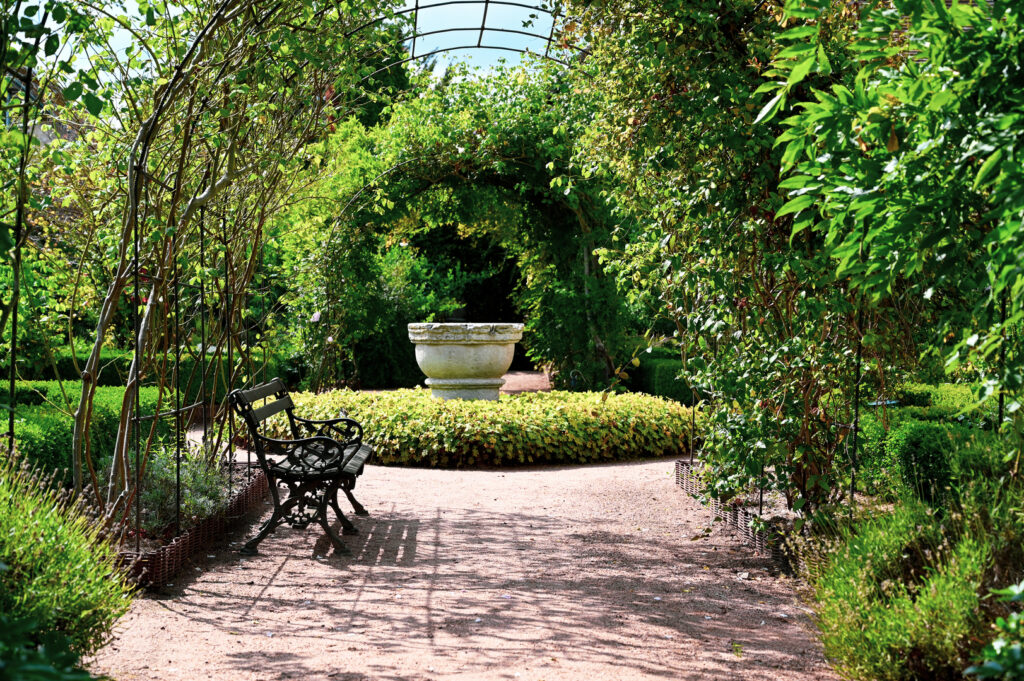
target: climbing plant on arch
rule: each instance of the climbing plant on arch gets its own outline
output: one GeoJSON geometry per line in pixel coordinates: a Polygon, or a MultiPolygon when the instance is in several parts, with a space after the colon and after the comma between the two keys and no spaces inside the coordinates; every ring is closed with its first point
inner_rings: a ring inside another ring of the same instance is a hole
{"type": "MultiPolygon", "coordinates": [[[[74,30],[67,33],[82,61],[62,61],[63,115],[79,118],[80,134],[64,143],[70,154],[50,158],[48,191],[67,208],[83,212],[91,225],[82,254],[100,262],[102,294],[89,353],[81,367],[82,385],[74,416],[73,477],[78,494],[91,481],[96,503],[112,525],[126,518],[129,506],[139,499],[139,485],[157,422],[138,413],[137,389],[143,381],[161,386],[171,402],[181,352],[216,353],[201,371],[227,386],[251,377],[251,346],[242,330],[244,301],[260,265],[265,226],[322,162],[307,147],[370,102],[387,102],[389,77],[403,60],[403,42],[416,34],[397,3],[384,1],[274,3],[260,0],[223,0],[217,4],[141,2],[136,13],[116,3],[101,4],[40,2],[41,18],[5,28],[4,37],[45,34],[51,5],[76,7],[74,30]],[[135,350],[130,368],[113,459],[103,476],[88,442],[101,353],[128,308],[135,350]],[[188,303],[184,290],[199,289],[201,310],[188,303]],[[201,326],[199,344],[190,332],[201,326]]],[[[160,404],[156,411],[179,416],[193,405],[160,404]]],[[[71,264],[79,281],[88,266],[84,257],[71,264]]]]}
{"type": "MultiPolygon", "coordinates": [[[[106,161],[110,170],[83,200],[100,211],[105,203],[119,205],[115,263],[98,317],[91,351],[83,367],[82,392],[75,415],[74,468],[76,490],[83,489],[82,469],[92,472],[94,462],[86,446],[101,351],[119,306],[126,296],[132,301],[136,347],[121,412],[121,422],[106,489],[96,493],[96,501],[111,521],[122,518],[136,495],[145,457],[140,454],[153,437],[141,431],[132,452],[131,425],[136,416],[135,388],[146,373],[162,385],[170,385],[174,363],[167,361],[169,347],[181,348],[187,339],[176,335],[176,294],[182,282],[209,283],[219,314],[209,320],[207,346],[244,356],[248,348],[239,333],[241,299],[258,268],[263,227],[304,176],[295,171],[310,163],[304,147],[323,137],[334,118],[343,117],[366,100],[360,79],[374,69],[362,59],[393,38],[387,31],[347,35],[344,29],[380,12],[379,3],[269,3],[247,0],[225,0],[214,7],[185,5],[180,14],[155,17],[163,8],[146,6],[141,16],[109,16],[107,26],[132,33],[136,47],[124,55],[108,49],[92,56],[107,76],[104,107],[93,131],[75,142],[106,161]]],[[[232,365],[227,384],[241,377],[232,365]]]]}
{"type": "MultiPolygon", "coordinates": [[[[571,161],[575,139],[586,122],[586,107],[575,97],[562,69],[551,65],[534,69],[498,69],[488,77],[459,78],[393,107],[388,125],[369,132],[365,142],[367,153],[339,158],[348,171],[370,178],[367,184],[335,204],[323,205],[323,217],[331,224],[322,256],[312,264],[320,276],[316,281],[323,291],[338,291],[344,277],[352,277],[343,264],[353,258],[357,249],[380,247],[380,241],[365,241],[366,231],[389,235],[392,243],[454,224],[463,236],[499,246],[517,266],[519,283],[512,295],[529,328],[524,344],[534,362],[553,366],[566,381],[572,371],[582,375],[594,386],[605,386],[628,351],[625,345],[634,325],[613,283],[596,263],[595,248],[610,245],[612,220],[596,183],[584,181],[571,161]],[[360,167],[350,168],[354,157],[360,167]]],[[[319,294],[325,308],[315,327],[318,335],[340,340],[355,319],[341,298],[319,294]]]]}

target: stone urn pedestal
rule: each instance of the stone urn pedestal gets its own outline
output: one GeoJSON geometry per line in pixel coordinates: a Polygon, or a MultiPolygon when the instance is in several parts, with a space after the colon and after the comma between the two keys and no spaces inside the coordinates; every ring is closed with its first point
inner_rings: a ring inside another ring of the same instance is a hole
{"type": "Polygon", "coordinates": [[[515,345],[522,337],[524,325],[513,323],[415,323],[408,325],[409,338],[415,345],[415,354],[418,365],[427,377],[426,385],[431,388],[431,396],[443,399],[498,400],[500,387],[506,382],[502,377],[511,365],[515,345]]]}

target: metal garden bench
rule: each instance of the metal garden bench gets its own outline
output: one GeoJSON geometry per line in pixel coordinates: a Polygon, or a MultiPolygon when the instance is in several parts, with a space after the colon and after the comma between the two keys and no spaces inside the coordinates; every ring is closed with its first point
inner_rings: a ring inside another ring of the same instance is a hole
{"type": "Polygon", "coordinates": [[[326,516],[329,504],[342,525],[344,535],[358,535],[358,530],[339,509],[337,494],[340,489],[348,498],[358,516],[369,515],[352,494],[356,481],[374,450],[362,442],[362,426],[345,415],[331,420],[311,420],[300,418],[293,413],[294,405],[283,382],[276,378],[249,390],[236,390],[230,393],[230,403],[247,425],[259,465],[267,476],[274,507],[272,516],[261,527],[258,533],[244,545],[240,552],[246,555],[255,555],[260,542],[280,525],[286,523],[293,527],[304,528],[314,519],[318,521],[339,553],[350,554],[326,516]],[[260,431],[265,420],[282,412],[286,413],[293,439],[271,439],[260,431]],[[279,486],[281,482],[288,487],[288,496],[282,500],[279,486]]]}

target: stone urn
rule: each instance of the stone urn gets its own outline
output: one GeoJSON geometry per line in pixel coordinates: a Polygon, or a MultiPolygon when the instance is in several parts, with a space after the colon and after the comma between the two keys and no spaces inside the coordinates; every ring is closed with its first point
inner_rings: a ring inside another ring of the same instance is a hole
{"type": "Polygon", "coordinates": [[[522,337],[524,325],[515,323],[415,323],[408,325],[409,338],[415,345],[415,354],[418,365],[427,377],[426,385],[431,388],[431,396],[443,399],[498,400],[500,387],[506,382],[502,377],[511,365],[515,345],[522,337]]]}

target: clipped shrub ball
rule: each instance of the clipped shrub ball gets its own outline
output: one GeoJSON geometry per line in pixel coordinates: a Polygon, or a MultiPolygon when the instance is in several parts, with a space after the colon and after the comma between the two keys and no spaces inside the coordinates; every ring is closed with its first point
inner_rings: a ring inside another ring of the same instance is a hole
{"type": "MultiPolygon", "coordinates": [[[[428,390],[413,389],[374,393],[343,390],[319,394],[293,394],[297,414],[306,418],[331,418],[342,409],[364,426],[364,439],[378,450],[372,463],[439,468],[456,468],[534,464],[577,464],[614,461],[679,454],[687,450],[690,427],[690,411],[675,402],[645,395],[560,392],[530,393],[502,396],[498,402],[432,399],[428,390]]],[[[283,415],[270,424],[277,437],[290,437],[283,415]]]]}
{"type": "Polygon", "coordinates": [[[19,464],[16,457],[3,457],[0,463],[0,613],[16,619],[33,621],[41,632],[58,632],[66,636],[71,649],[78,655],[91,655],[108,640],[112,626],[129,606],[131,589],[115,565],[116,553],[112,546],[100,538],[98,528],[85,517],[66,504],[50,484],[19,464]]]}
{"type": "Polygon", "coordinates": [[[950,453],[952,448],[947,429],[939,424],[930,422],[908,421],[890,434],[886,442],[886,453],[898,462],[904,484],[921,499],[930,504],[938,503],[943,497],[950,483],[950,453]]]}

